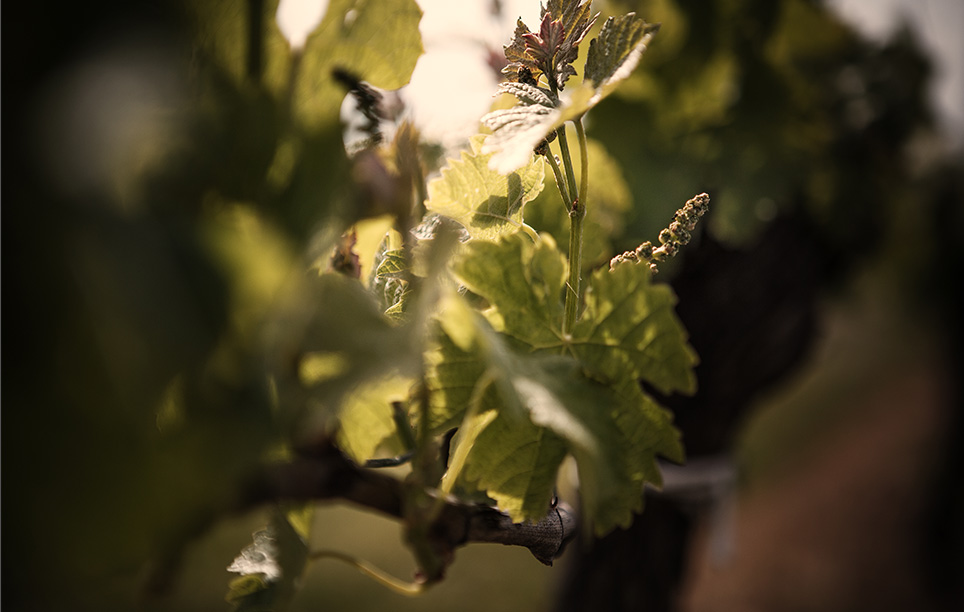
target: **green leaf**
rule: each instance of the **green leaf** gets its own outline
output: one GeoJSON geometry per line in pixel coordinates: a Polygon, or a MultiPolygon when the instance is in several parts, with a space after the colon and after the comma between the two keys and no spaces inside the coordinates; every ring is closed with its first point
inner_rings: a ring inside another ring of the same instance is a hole
{"type": "Polygon", "coordinates": [[[277,26],[275,18],[279,0],[269,0],[256,4],[244,4],[231,0],[210,0],[203,2],[182,2],[194,31],[195,53],[205,61],[217,65],[239,83],[247,78],[250,67],[248,54],[250,13],[249,7],[258,6],[262,10],[256,18],[261,25],[259,36],[263,50],[261,74],[262,82],[278,97],[284,91],[286,77],[290,69],[291,55],[288,43],[277,26]]]}
{"type": "Polygon", "coordinates": [[[377,299],[382,310],[394,321],[401,321],[405,313],[411,292],[408,281],[405,277],[408,273],[408,264],[403,249],[387,249],[387,243],[383,242],[382,246],[375,255],[373,263],[374,268],[370,277],[370,289],[377,299]]]}
{"type": "Polygon", "coordinates": [[[521,167],[526,155],[553,131],[568,121],[578,119],[611,93],[635,68],[647,45],[659,26],[647,23],[632,12],[620,18],[608,18],[597,38],[591,41],[583,81],[556,105],[535,104],[521,105],[510,109],[494,111],[482,117],[482,123],[492,130],[493,134],[482,149],[483,153],[491,154],[490,165],[496,172],[507,173],[521,167]]]}
{"type": "Polygon", "coordinates": [[[600,270],[592,275],[586,295],[586,306],[569,339],[562,334],[560,311],[566,269],[558,264],[563,258],[550,238],[545,237],[535,246],[527,238],[509,236],[498,243],[470,242],[453,268],[456,276],[467,288],[486,299],[494,307],[484,313],[495,329],[506,334],[514,344],[532,352],[541,351],[570,354],[580,360],[594,374],[616,380],[621,373],[619,364],[626,360],[633,364],[633,375],[652,384],[665,393],[676,391],[690,393],[695,390],[695,378],[692,372],[697,357],[686,343],[686,335],[673,310],[675,297],[668,285],[653,285],[647,266],[621,265],[612,270],[600,270]]]}
{"type": "Polygon", "coordinates": [[[644,394],[634,379],[625,375],[617,385],[605,385],[586,377],[580,364],[570,357],[554,355],[519,355],[506,347],[502,336],[480,330],[492,344],[501,345],[497,361],[482,351],[462,355],[464,364],[471,361],[476,372],[483,370],[487,374],[462,378],[462,387],[473,391],[458,406],[468,405],[453,446],[453,458],[444,482],[447,491],[464,466],[461,481],[464,489],[473,486],[495,500],[498,506],[518,521],[540,519],[547,511],[561,462],[568,453],[574,456],[579,470],[584,519],[600,533],[629,524],[633,513],[641,510],[643,484],[661,482],[655,456],[662,455],[681,461],[682,451],[669,414],[644,394]],[[522,407],[527,418],[519,419],[503,408],[509,404],[522,407]]]}
{"type": "Polygon", "coordinates": [[[453,267],[457,279],[491,305],[483,314],[493,329],[452,309],[443,311],[440,350],[433,373],[436,420],[451,428],[464,419],[472,430],[467,437],[473,448],[455,450],[465,455],[465,481],[474,482],[516,519],[538,519],[544,514],[560,462],[567,453],[576,458],[586,516],[600,533],[627,524],[641,507],[643,484],[660,482],[656,456],[682,460],[682,450],[669,413],[643,392],[638,382],[641,377],[664,390],[692,389],[693,352],[685,345],[685,335],[672,313],[672,294],[667,287],[652,287],[645,265],[594,275],[592,297],[571,338],[561,334],[565,262],[551,238],[545,237],[535,244],[526,236],[513,235],[494,242],[470,241],[453,267]],[[498,413],[478,421],[488,411],[498,413]],[[526,419],[516,417],[519,407],[526,419]]]}
{"type": "Polygon", "coordinates": [[[331,0],[322,22],[306,42],[295,97],[296,105],[302,117],[311,125],[336,119],[344,96],[344,90],[331,79],[332,68],[339,68],[349,71],[375,87],[392,90],[397,89],[408,83],[418,58],[424,52],[418,26],[423,12],[414,0],[331,0]]]}
{"type": "Polygon", "coordinates": [[[399,249],[393,249],[385,252],[380,260],[377,262],[377,266],[374,272],[376,278],[380,277],[389,278],[401,278],[407,269],[407,265],[403,250],[399,249]]]}
{"type": "Polygon", "coordinates": [[[595,370],[615,379],[619,377],[625,360],[632,364],[632,374],[647,381],[664,393],[674,392],[693,393],[696,387],[696,380],[692,370],[697,361],[695,354],[686,343],[686,335],[673,310],[676,299],[669,285],[651,283],[651,274],[645,264],[625,263],[612,270],[604,269],[593,273],[585,296],[586,308],[573,331],[572,353],[595,370]]]}
{"type": "Polygon", "coordinates": [[[479,383],[486,371],[486,364],[472,345],[462,348],[447,333],[439,329],[436,340],[436,346],[426,355],[427,373],[426,378],[430,391],[429,429],[436,434],[440,434],[460,425],[466,413],[474,400],[489,408],[494,409],[498,407],[498,400],[494,389],[479,389],[479,397],[473,400],[479,383]]]}
{"type": "Polygon", "coordinates": [[[494,328],[525,344],[531,351],[543,348],[561,348],[565,342],[560,328],[562,292],[566,276],[566,263],[551,237],[545,236],[534,246],[528,237],[509,237],[499,242],[478,241],[468,243],[462,256],[455,262],[454,271],[457,278],[470,290],[486,299],[496,308],[485,313],[494,328]]]}
{"type": "Polygon", "coordinates": [[[450,160],[448,166],[441,171],[441,175],[429,183],[426,206],[428,210],[456,220],[466,229],[473,238],[495,238],[503,234],[516,231],[523,224],[523,207],[540,193],[543,187],[544,169],[542,160],[533,157],[531,150],[527,153],[527,159],[512,172],[502,174],[489,167],[489,155],[481,153],[485,136],[476,136],[470,140],[471,150],[461,152],[460,160],[450,160]]]}
{"type": "Polygon", "coordinates": [[[559,466],[567,453],[565,441],[550,430],[537,426],[530,421],[517,423],[497,413],[496,417],[478,436],[468,455],[465,480],[476,485],[494,499],[500,509],[508,513],[515,521],[538,520],[545,516],[551,500],[559,466]]]}
{"type": "Polygon", "coordinates": [[[459,296],[449,295],[437,318],[436,345],[427,355],[427,381],[430,391],[430,429],[438,434],[460,425],[468,412],[473,411],[477,414],[490,410],[499,410],[510,412],[516,421],[525,420],[523,409],[507,381],[507,368],[511,368],[511,355],[503,342],[459,296]]]}
{"type": "Polygon", "coordinates": [[[338,439],[339,447],[357,463],[362,464],[369,459],[373,458],[379,446],[395,433],[395,424],[392,411],[392,401],[407,401],[413,381],[410,377],[389,376],[359,388],[347,398],[339,412],[339,422],[338,439]]]}
{"type": "Polygon", "coordinates": [[[611,17],[607,19],[597,38],[591,41],[585,68],[584,83],[588,81],[595,90],[598,97],[604,97],[620,82],[628,77],[637,65],[649,41],[659,28],[659,24],[650,24],[633,13],[629,13],[620,17],[611,17]]]}

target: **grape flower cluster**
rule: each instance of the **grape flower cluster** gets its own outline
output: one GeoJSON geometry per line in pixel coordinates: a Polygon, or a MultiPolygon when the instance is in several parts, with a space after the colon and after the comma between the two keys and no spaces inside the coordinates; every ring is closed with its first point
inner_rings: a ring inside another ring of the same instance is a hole
{"type": "Polygon", "coordinates": [[[688,243],[691,238],[691,234],[699,220],[708,211],[710,198],[707,193],[702,193],[687,201],[683,207],[675,212],[674,219],[667,228],[662,229],[658,235],[660,246],[655,248],[650,241],[643,242],[634,250],[625,252],[612,258],[610,262],[610,270],[624,262],[633,262],[646,261],[654,275],[658,272],[658,264],[676,255],[680,248],[688,243]]]}

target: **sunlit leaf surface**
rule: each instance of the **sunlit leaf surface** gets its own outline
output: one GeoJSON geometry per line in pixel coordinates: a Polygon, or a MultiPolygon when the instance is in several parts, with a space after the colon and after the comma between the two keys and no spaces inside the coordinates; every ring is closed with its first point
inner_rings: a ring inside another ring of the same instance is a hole
{"type": "Polygon", "coordinates": [[[490,304],[484,319],[467,317],[457,307],[443,313],[441,337],[432,377],[436,427],[453,427],[466,418],[473,424],[472,447],[466,454],[464,480],[481,488],[516,519],[537,519],[546,511],[559,465],[567,453],[576,457],[587,521],[600,533],[629,522],[632,513],[641,509],[644,482],[660,483],[656,455],[680,460],[683,454],[670,415],[643,392],[637,381],[641,378],[661,389],[692,391],[694,357],[672,312],[672,294],[667,287],[650,285],[647,267],[622,267],[593,276],[593,296],[571,338],[561,333],[565,261],[550,237],[533,244],[529,237],[515,234],[497,242],[473,241],[466,246],[454,269],[459,281],[490,304]],[[491,411],[499,413],[480,422],[474,415],[491,411]]]}
{"type": "Polygon", "coordinates": [[[451,160],[440,176],[428,184],[429,197],[426,203],[427,210],[455,219],[466,229],[473,238],[495,238],[502,234],[514,232],[523,224],[523,207],[542,191],[544,175],[543,161],[528,153],[526,162],[512,172],[504,174],[489,168],[490,155],[483,153],[484,136],[476,136],[471,141],[470,151],[463,151],[459,160],[451,160]]]}

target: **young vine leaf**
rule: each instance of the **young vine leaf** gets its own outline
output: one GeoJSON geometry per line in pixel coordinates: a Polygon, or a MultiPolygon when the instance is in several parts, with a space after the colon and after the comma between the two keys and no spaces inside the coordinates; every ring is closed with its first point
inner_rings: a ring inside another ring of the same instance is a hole
{"type": "MultiPolygon", "coordinates": [[[[546,104],[519,95],[520,105],[510,109],[493,111],[482,118],[483,124],[494,132],[482,151],[492,154],[490,165],[499,172],[511,172],[523,163],[524,155],[535,147],[550,133],[568,121],[578,119],[614,91],[619,84],[629,76],[638,63],[650,40],[659,28],[659,24],[649,24],[631,12],[621,17],[607,19],[597,38],[591,40],[582,83],[557,102],[546,104]]],[[[515,92],[504,87],[503,91],[515,92]]],[[[511,44],[507,51],[514,48],[511,44]]]]}
{"type": "Polygon", "coordinates": [[[605,96],[619,83],[628,77],[637,65],[650,39],[659,29],[659,24],[651,24],[638,17],[633,12],[622,16],[608,18],[596,39],[591,40],[585,68],[584,84],[587,80],[596,91],[595,95],[600,99],[605,96]]]}
{"type": "Polygon", "coordinates": [[[376,297],[381,308],[392,320],[400,321],[405,314],[411,292],[406,276],[409,272],[403,249],[390,249],[384,241],[373,259],[373,268],[369,282],[370,290],[376,297]]]}
{"type": "Polygon", "coordinates": [[[489,155],[482,152],[485,136],[474,136],[470,142],[470,151],[462,151],[460,160],[450,160],[448,166],[441,171],[441,175],[430,182],[428,186],[429,197],[425,205],[428,211],[443,215],[459,222],[468,232],[471,237],[493,239],[501,235],[517,231],[523,223],[523,207],[540,193],[543,187],[544,175],[543,161],[528,152],[526,161],[511,172],[502,174],[489,167],[489,155]]]}
{"type": "Polygon", "coordinates": [[[527,79],[538,80],[542,73],[548,78],[553,89],[563,89],[568,78],[576,73],[572,65],[578,55],[578,46],[593,25],[597,16],[590,16],[591,0],[551,0],[542,7],[539,33],[533,33],[522,21],[518,21],[513,41],[504,49],[509,65],[502,71],[515,81],[527,79]]]}

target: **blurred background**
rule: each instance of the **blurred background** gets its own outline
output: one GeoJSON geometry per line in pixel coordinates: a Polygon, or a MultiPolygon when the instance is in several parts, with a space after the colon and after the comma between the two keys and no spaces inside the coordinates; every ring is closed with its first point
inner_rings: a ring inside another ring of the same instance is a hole
{"type": "MultiPolygon", "coordinates": [[[[964,4],[956,0],[615,0],[592,3],[604,16],[632,11],[662,26],[634,75],[588,116],[587,130],[599,149],[596,231],[587,236],[590,265],[651,239],[689,197],[706,190],[713,205],[701,234],[657,279],[675,285],[679,311],[701,360],[697,395],[664,399],[675,411],[692,464],[733,467],[734,485],[685,498],[652,493],[635,525],[596,542],[576,541],[553,568],[542,567],[525,551],[485,544],[461,549],[446,581],[423,597],[406,600],[334,561],[310,565],[290,609],[393,610],[957,610],[964,606],[964,449],[961,389],[964,303],[964,4]]],[[[317,243],[311,230],[360,197],[345,185],[339,116],[344,90],[321,80],[310,131],[291,145],[282,100],[291,66],[218,41],[210,66],[191,40],[262,40],[266,47],[303,44],[321,9],[286,2],[278,34],[254,1],[195,3],[104,2],[47,7],[35,2],[3,7],[2,493],[3,603],[15,609],[226,609],[227,566],[266,520],[266,511],[191,522],[225,503],[274,438],[271,395],[260,382],[264,366],[261,339],[274,304],[317,243]],[[154,567],[174,568],[162,596],[142,599],[142,586],[154,567]],[[335,194],[319,206],[304,193],[335,194]],[[202,76],[208,88],[199,96],[191,88],[202,76]],[[283,183],[280,197],[264,187],[283,183]]],[[[413,119],[440,162],[478,130],[478,119],[492,104],[503,53],[518,17],[537,28],[538,1],[420,1],[423,54],[397,98],[398,116],[413,119]]],[[[415,568],[395,523],[348,508],[323,506],[314,516],[313,545],[351,552],[406,578],[415,568]]],[[[526,216],[539,230],[564,232],[548,188],[526,216]]],[[[364,11],[368,3],[331,0],[328,10],[364,11]]]]}

